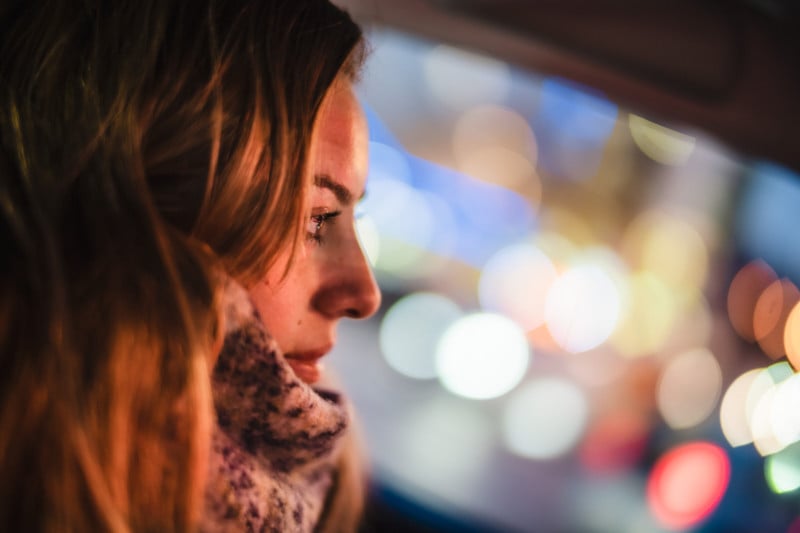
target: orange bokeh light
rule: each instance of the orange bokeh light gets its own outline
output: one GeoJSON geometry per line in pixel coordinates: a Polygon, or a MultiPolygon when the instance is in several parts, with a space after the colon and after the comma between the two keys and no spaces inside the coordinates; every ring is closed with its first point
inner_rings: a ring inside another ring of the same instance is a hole
{"type": "Polygon", "coordinates": [[[800,292],[792,282],[784,278],[773,282],[763,291],[756,302],[753,318],[753,331],[760,348],[772,359],[777,359],[783,356],[786,352],[784,345],[784,330],[790,311],[800,299],[800,292]]]}
{"type": "Polygon", "coordinates": [[[755,260],[742,267],[734,277],[728,290],[727,303],[728,316],[735,331],[746,340],[752,342],[756,341],[753,319],[756,303],[762,292],[777,279],[777,275],[764,261],[755,260]]]}

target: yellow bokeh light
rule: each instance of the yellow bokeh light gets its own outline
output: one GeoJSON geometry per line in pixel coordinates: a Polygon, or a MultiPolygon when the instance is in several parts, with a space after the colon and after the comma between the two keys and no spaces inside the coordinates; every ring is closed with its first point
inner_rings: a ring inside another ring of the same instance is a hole
{"type": "Polygon", "coordinates": [[[704,286],[708,268],[708,251],[702,237],[696,229],[681,219],[658,211],[650,211],[642,214],[633,221],[628,228],[623,239],[623,253],[635,269],[649,271],[658,276],[674,290],[681,292],[693,291],[704,286]]]}
{"type": "Polygon", "coordinates": [[[611,342],[623,355],[631,357],[651,354],[660,350],[673,327],[678,309],[672,291],[657,277],[649,272],[638,272],[629,278],[627,305],[611,342]]]}
{"type": "Polygon", "coordinates": [[[629,128],[634,141],[641,151],[653,160],[662,164],[675,166],[684,164],[694,150],[696,142],[695,138],[658,124],[633,114],[629,114],[629,128]]]}

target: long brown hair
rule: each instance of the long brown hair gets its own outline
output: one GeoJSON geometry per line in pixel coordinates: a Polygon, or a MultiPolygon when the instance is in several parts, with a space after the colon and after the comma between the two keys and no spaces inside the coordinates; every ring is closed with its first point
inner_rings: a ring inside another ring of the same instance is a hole
{"type": "Polygon", "coordinates": [[[0,14],[0,409],[0,526],[10,530],[120,530],[181,531],[191,529],[200,506],[211,416],[207,365],[218,333],[216,271],[222,270],[248,284],[259,277],[283,248],[298,243],[307,176],[305,163],[316,114],[328,89],[339,76],[352,76],[360,57],[361,32],[346,14],[324,0],[138,0],[134,1],[46,0],[16,3],[0,14]]]}

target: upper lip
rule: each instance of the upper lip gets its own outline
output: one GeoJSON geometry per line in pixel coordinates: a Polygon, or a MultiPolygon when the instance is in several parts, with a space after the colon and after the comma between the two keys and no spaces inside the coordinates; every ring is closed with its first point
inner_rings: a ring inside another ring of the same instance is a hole
{"type": "Polygon", "coordinates": [[[285,356],[287,359],[291,359],[308,362],[313,362],[327,354],[332,349],[332,345],[328,345],[323,347],[309,350],[286,353],[285,356]]]}

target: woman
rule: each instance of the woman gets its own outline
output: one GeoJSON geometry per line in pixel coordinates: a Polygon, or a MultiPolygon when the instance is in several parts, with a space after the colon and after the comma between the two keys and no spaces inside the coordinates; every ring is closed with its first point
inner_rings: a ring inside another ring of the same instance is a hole
{"type": "Polygon", "coordinates": [[[355,502],[342,487],[357,481],[342,445],[348,418],[336,394],[311,388],[321,371],[318,361],[332,346],[340,317],[366,317],[377,309],[380,296],[357,243],[352,221],[354,203],[364,191],[365,127],[350,86],[362,61],[362,35],[346,14],[323,0],[159,0],[100,2],[54,0],[14,3],[0,14],[0,237],[4,249],[0,288],[0,523],[3,530],[134,531],[348,529],[353,527],[355,502]]]}

